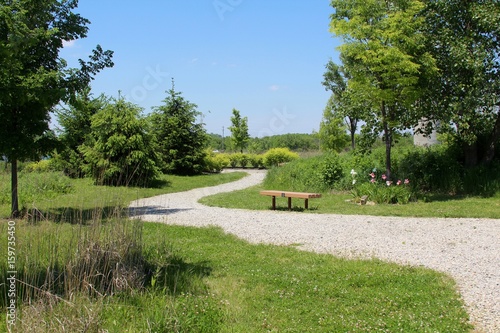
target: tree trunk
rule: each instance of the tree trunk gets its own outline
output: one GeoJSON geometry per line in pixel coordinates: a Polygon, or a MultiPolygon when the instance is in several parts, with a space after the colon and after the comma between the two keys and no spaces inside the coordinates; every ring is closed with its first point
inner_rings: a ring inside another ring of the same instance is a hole
{"type": "Polygon", "coordinates": [[[465,161],[465,166],[468,167],[472,167],[477,166],[478,162],[478,150],[477,141],[472,144],[463,143],[463,150],[465,161]]]}
{"type": "MultiPolygon", "coordinates": [[[[385,136],[386,156],[386,175],[388,180],[391,180],[391,158],[392,138],[392,134],[390,133],[390,129],[386,128],[385,130],[384,128],[385,136]]],[[[384,125],[385,128],[388,125],[384,125]]]]}
{"type": "Polygon", "coordinates": [[[19,216],[18,192],[18,182],[17,165],[17,161],[18,160],[14,159],[11,162],[11,218],[18,218],[19,216]]]}
{"type": "Polygon", "coordinates": [[[351,145],[351,149],[354,150],[355,148],[355,134],[357,127],[357,120],[354,119],[349,117],[349,119],[350,125],[349,123],[350,129],[351,145]]]}
{"type": "Polygon", "coordinates": [[[485,154],[481,162],[484,164],[486,164],[491,163],[495,156],[496,145],[497,143],[500,139],[500,110],[497,116],[497,117],[493,131],[489,140],[485,154]]]}
{"type": "Polygon", "coordinates": [[[391,159],[392,137],[392,133],[387,121],[387,107],[385,103],[386,102],[382,102],[381,110],[383,126],[385,144],[386,148],[386,175],[388,180],[392,179],[391,178],[391,159]]]}

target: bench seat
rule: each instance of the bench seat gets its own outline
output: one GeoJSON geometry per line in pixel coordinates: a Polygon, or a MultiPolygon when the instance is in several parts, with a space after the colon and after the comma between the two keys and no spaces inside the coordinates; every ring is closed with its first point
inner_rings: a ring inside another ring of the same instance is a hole
{"type": "Polygon", "coordinates": [[[272,209],[275,210],[276,208],[276,197],[284,197],[288,198],[288,209],[291,210],[291,198],[301,198],[305,200],[305,209],[308,209],[308,200],[312,198],[320,198],[321,194],[317,193],[297,192],[286,191],[272,190],[264,190],[260,192],[261,195],[270,196],[272,197],[272,209]]]}

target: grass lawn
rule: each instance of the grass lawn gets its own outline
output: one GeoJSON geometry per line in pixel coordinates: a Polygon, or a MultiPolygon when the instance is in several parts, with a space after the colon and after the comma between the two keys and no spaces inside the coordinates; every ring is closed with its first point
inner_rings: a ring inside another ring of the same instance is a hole
{"type": "MultiPolygon", "coordinates": [[[[63,215],[66,211],[68,219],[33,223],[16,220],[16,262],[18,295],[37,295],[28,303],[18,304],[18,315],[20,319],[13,332],[307,332],[471,332],[472,328],[453,280],[447,275],[424,268],[395,265],[377,260],[347,260],[328,255],[300,251],[291,246],[254,245],[226,234],[217,228],[191,228],[127,220],[119,213],[132,199],[214,185],[244,177],[244,173],[225,174],[194,177],[168,177],[156,188],[149,189],[94,186],[90,180],[71,180],[71,191],[65,194],[32,196],[34,207],[63,215]],[[106,210],[110,213],[86,220],[83,211],[91,215],[106,210]]],[[[344,208],[343,214],[378,214],[375,210],[402,209],[408,215],[407,207],[421,205],[389,206],[358,206],[345,202],[349,195],[326,195],[322,198],[309,201],[314,213],[337,213],[344,208]]],[[[260,186],[243,191],[204,199],[220,205],[236,206],[245,201],[245,208],[269,209],[271,198],[258,195],[260,186]]],[[[6,261],[0,263],[0,280],[6,282],[8,267],[6,261]]],[[[0,219],[0,234],[8,235],[8,221],[0,219]]],[[[0,250],[7,251],[7,237],[1,237],[0,250]]],[[[452,214],[457,208],[445,208],[452,203],[442,201],[443,207],[452,214]]],[[[0,331],[7,331],[5,320],[0,322],[0,331]]],[[[7,284],[0,284],[0,292],[5,295],[7,284]]],[[[0,206],[2,214],[10,208],[4,203],[0,206]]],[[[5,313],[6,296],[0,303],[5,313]]],[[[287,201],[278,199],[279,204],[284,208],[287,201]]],[[[294,201],[298,207],[304,204],[300,201],[294,201]]]]}
{"type": "MultiPolygon", "coordinates": [[[[405,217],[454,217],[487,218],[500,219],[500,193],[488,198],[478,197],[439,196],[427,198],[429,202],[420,201],[404,205],[381,204],[360,206],[351,202],[352,195],[348,193],[336,193],[332,194],[326,193],[319,199],[310,199],[309,204],[310,212],[352,215],[400,216],[405,217]]],[[[266,210],[271,208],[271,197],[259,195],[259,192],[265,189],[260,185],[248,189],[206,197],[200,200],[205,205],[229,208],[236,208],[258,210],[266,210]]],[[[276,198],[277,209],[287,209],[287,198],[276,198]]],[[[291,199],[295,210],[302,210],[304,206],[303,199],[291,199]]]]}
{"type": "MultiPolygon", "coordinates": [[[[150,223],[144,223],[142,227],[142,253],[152,274],[145,282],[143,288],[117,292],[112,296],[101,296],[91,292],[96,285],[86,292],[61,295],[65,301],[44,294],[41,299],[19,307],[19,323],[13,332],[166,332],[422,332],[470,332],[471,328],[453,280],[446,275],[428,269],[395,265],[376,260],[346,260],[327,255],[300,251],[291,246],[253,245],[226,234],[217,228],[192,228],[150,223]]],[[[49,263],[72,262],[70,258],[76,251],[70,251],[79,235],[90,237],[93,226],[46,222],[35,225],[18,222],[18,274],[27,278],[40,275],[49,263]],[[32,264],[26,264],[31,254],[32,264]]],[[[0,228],[1,234],[6,234],[6,223],[1,222],[0,228]]],[[[6,331],[5,321],[1,321],[0,331],[6,331]]],[[[43,287],[43,280],[37,283],[43,287]]],[[[125,221],[114,221],[121,224],[125,221]]]]}

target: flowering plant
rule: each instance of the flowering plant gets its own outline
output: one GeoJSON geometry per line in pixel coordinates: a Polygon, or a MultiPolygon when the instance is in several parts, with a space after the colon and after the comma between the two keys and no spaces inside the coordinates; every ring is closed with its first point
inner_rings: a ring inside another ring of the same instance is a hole
{"type": "MultiPolygon", "coordinates": [[[[352,193],[355,198],[356,202],[360,202],[362,196],[368,196],[369,200],[376,203],[399,204],[406,204],[412,201],[415,201],[416,196],[409,185],[411,181],[408,179],[393,181],[385,174],[380,175],[381,180],[377,180],[376,168],[369,175],[369,182],[365,182],[355,186],[352,193]]],[[[352,169],[351,174],[353,178],[353,185],[356,184],[355,176],[358,174],[352,169]]]]}

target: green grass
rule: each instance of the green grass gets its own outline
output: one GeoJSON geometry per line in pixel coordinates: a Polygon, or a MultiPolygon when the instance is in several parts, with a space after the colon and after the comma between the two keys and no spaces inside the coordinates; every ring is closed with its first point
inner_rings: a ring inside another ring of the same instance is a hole
{"type": "MultiPolygon", "coordinates": [[[[146,223],[142,227],[142,254],[152,273],[142,289],[125,290],[105,297],[80,293],[63,296],[67,302],[45,296],[19,308],[21,322],[13,332],[57,332],[62,331],[113,332],[375,332],[470,332],[471,328],[453,280],[448,276],[428,269],[391,264],[376,260],[346,260],[327,255],[300,251],[291,246],[253,245],[226,234],[217,228],[193,228],[146,223]]],[[[47,244],[52,244],[52,255],[67,255],[75,234],[93,230],[92,226],[64,224],[45,222],[35,225],[18,222],[18,242],[29,241],[31,245],[18,243],[22,256],[29,254],[41,256],[47,244]]],[[[0,222],[1,234],[6,232],[6,223],[0,222]]],[[[5,321],[1,321],[0,331],[5,331],[5,321]]],[[[48,262],[42,259],[40,269],[48,262]]]]}
{"type": "MultiPolygon", "coordinates": [[[[430,202],[420,201],[403,205],[382,204],[361,206],[352,202],[353,197],[350,193],[341,192],[337,193],[323,193],[322,198],[309,200],[310,212],[349,215],[401,216],[406,217],[428,217],[487,218],[500,219],[500,192],[495,196],[486,198],[480,197],[452,196],[436,196],[429,198],[430,202]]],[[[211,206],[257,210],[267,210],[271,208],[271,198],[258,193],[265,188],[261,185],[233,192],[214,195],[200,199],[203,204],[211,206]]],[[[302,210],[304,206],[303,199],[293,199],[292,204],[295,210],[302,210]]],[[[283,198],[277,198],[277,209],[287,209],[287,200],[283,198]]]]}
{"type": "MultiPolygon", "coordinates": [[[[180,192],[202,187],[213,186],[241,179],[247,174],[243,172],[236,172],[185,177],[170,175],[163,175],[154,188],[126,187],[96,186],[91,179],[70,179],[56,172],[47,173],[22,173],[19,178],[24,180],[20,185],[20,206],[29,209],[35,207],[44,212],[48,212],[52,215],[64,215],[74,211],[83,212],[93,212],[97,206],[111,211],[116,207],[124,207],[134,200],[169,193],[180,192]],[[72,187],[65,193],[52,193],[44,189],[47,183],[68,184],[72,187]],[[24,195],[25,187],[29,187],[29,194],[24,195]]],[[[0,172],[0,187],[5,198],[0,201],[0,217],[7,218],[10,214],[10,174],[0,172]]]]}
{"type": "MultiPolygon", "coordinates": [[[[300,251],[291,246],[253,245],[226,234],[217,228],[189,228],[126,220],[122,214],[132,199],[214,185],[243,177],[244,173],[192,177],[168,177],[156,189],[97,187],[88,180],[71,180],[71,191],[42,198],[43,193],[32,196],[33,205],[41,209],[67,216],[66,223],[16,221],[16,246],[18,278],[25,283],[18,284],[19,294],[26,302],[18,304],[20,322],[13,332],[78,332],[258,332],[471,332],[467,316],[453,280],[447,275],[423,268],[396,265],[376,260],[345,260],[331,256],[300,251]],[[95,217],[87,219],[84,214],[95,217]]],[[[399,206],[358,206],[344,201],[351,196],[343,194],[310,200],[311,211],[339,213],[338,209],[355,214],[376,214],[375,208],[382,214],[389,209],[406,209],[414,204],[399,206]]],[[[271,198],[258,195],[261,186],[207,199],[228,206],[242,206],[238,202],[246,202],[245,208],[269,209],[271,198]]],[[[0,266],[0,280],[5,282],[7,269],[5,260],[0,266]]],[[[0,235],[7,235],[7,220],[0,220],[0,235]]],[[[1,237],[0,250],[6,251],[7,237],[1,237]]],[[[66,182],[50,175],[47,181],[66,182]]],[[[0,321],[0,331],[6,331],[5,321],[0,321]]],[[[278,199],[280,206],[285,207],[287,201],[278,199]]],[[[297,206],[303,206],[302,200],[295,200],[297,206]]],[[[0,208],[9,210],[4,203],[0,208]]],[[[443,207],[451,205],[443,201],[443,207]]]]}

